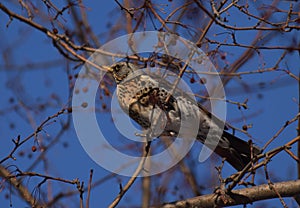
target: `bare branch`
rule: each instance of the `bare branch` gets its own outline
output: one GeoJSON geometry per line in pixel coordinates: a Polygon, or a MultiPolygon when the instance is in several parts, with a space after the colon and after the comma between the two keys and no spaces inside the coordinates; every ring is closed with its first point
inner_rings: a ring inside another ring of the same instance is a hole
{"type": "Polygon", "coordinates": [[[11,175],[9,171],[4,167],[1,164],[0,167],[0,176],[12,184],[16,191],[19,193],[20,197],[24,199],[31,207],[40,208],[44,207],[44,204],[40,202],[35,198],[34,198],[30,192],[27,188],[27,187],[22,184],[21,183],[16,177],[10,177],[11,175]]]}
{"type": "Polygon", "coordinates": [[[212,194],[200,196],[180,201],[165,204],[160,207],[167,208],[201,207],[205,208],[219,206],[224,206],[222,207],[237,205],[243,205],[252,203],[258,201],[268,199],[277,198],[279,193],[283,197],[292,197],[295,195],[300,193],[300,180],[295,180],[293,181],[289,181],[274,183],[272,188],[270,188],[269,184],[260,185],[258,186],[236,190],[232,190],[232,192],[226,194],[226,200],[224,200],[224,195],[222,198],[216,194],[212,194]],[[276,189],[276,191],[273,190],[276,189]]]}

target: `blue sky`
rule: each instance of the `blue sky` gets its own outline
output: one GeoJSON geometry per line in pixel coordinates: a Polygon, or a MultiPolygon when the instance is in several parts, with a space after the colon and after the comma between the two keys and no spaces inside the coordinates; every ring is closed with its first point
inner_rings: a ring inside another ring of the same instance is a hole
{"type": "MultiPolygon", "coordinates": [[[[11,139],[16,138],[19,133],[22,139],[32,133],[35,127],[49,116],[54,114],[68,103],[69,84],[66,72],[74,69],[68,69],[69,64],[53,46],[50,39],[40,32],[34,30],[14,19],[7,28],[5,26],[9,19],[0,11],[0,29],[1,35],[0,46],[3,52],[0,58],[0,141],[0,158],[6,156],[13,146],[11,139]],[[54,61],[54,66],[33,68],[29,66],[26,70],[11,66],[8,70],[3,66],[8,63],[23,67],[25,63],[39,63],[45,61],[54,61]],[[51,103],[43,110],[42,103],[51,103]],[[21,109],[16,112],[12,109],[17,106],[21,109]],[[23,104],[18,102],[22,100],[23,104]]],[[[299,91],[297,81],[282,71],[278,71],[244,76],[240,78],[233,78],[226,87],[226,95],[228,99],[241,102],[248,98],[249,110],[238,110],[236,105],[228,105],[227,121],[240,128],[246,123],[254,126],[248,131],[254,138],[254,142],[259,146],[263,146],[284,124],[288,120],[294,117],[298,111],[299,91]],[[265,88],[261,89],[259,83],[265,83],[265,88]]],[[[94,182],[111,174],[93,161],[82,148],[71,123],[70,130],[63,135],[61,140],[47,154],[48,160],[38,164],[34,171],[38,172],[47,169],[51,174],[68,179],[78,178],[87,184],[90,169],[94,169],[94,182]]],[[[113,23],[120,17],[114,14],[121,12],[113,1],[102,3],[104,2],[85,1],[85,5],[89,20],[94,32],[99,35],[100,42],[105,43],[114,36],[101,35],[108,31],[107,24],[113,23]]],[[[119,183],[126,184],[128,177],[117,176],[99,185],[91,194],[91,207],[96,207],[100,202],[103,206],[110,204],[119,191],[119,183]]],[[[269,167],[272,182],[295,179],[297,175],[296,164],[286,153],[282,152],[274,158],[269,167]]],[[[254,55],[253,60],[242,67],[239,71],[251,71],[256,70],[260,67],[272,67],[282,52],[278,50],[266,50],[259,55],[254,55]]],[[[21,157],[17,150],[17,162],[9,161],[7,165],[16,164],[21,168],[26,168],[39,156],[40,152],[30,152],[31,146],[37,144],[32,139],[21,149],[25,151],[25,156],[21,157]]],[[[62,115],[56,122],[49,124],[39,136],[47,143],[54,139],[60,128],[60,120],[66,122],[68,115],[62,115]]],[[[129,191],[121,202],[121,206],[132,205],[138,205],[141,199],[140,184],[136,183],[129,191]]],[[[287,128],[270,146],[267,150],[280,146],[296,136],[296,122],[287,128]]],[[[299,54],[294,52],[288,56],[280,66],[288,69],[297,76],[299,72],[299,54]]],[[[217,179],[206,172],[214,169],[210,161],[200,164],[194,161],[189,161],[196,164],[195,171],[211,180],[217,179]]],[[[286,45],[292,36],[281,34],[267,44],[271,45],[286,45]]],[[[239,49],[224,47],[223,50],[233,51],[226,56],[229,63],[234,60],[245,49],[239,49]]],[[[104,122],[105,126],[101,126],[109,132],[111,138],[118,141],[123,139],[117,132],[111,132],[113,123],[104,122]]],[[[237,40],[246,44],[252,40],[253,33],[243,32],[237,40]]],[[[0,200],[7,208],[9,201],[4,197],[10,190],[6,189],[0,192],[0,200]]],[[[172,173],[172,169],[169,173],[156,177],[153,186],[157,185],[172,173]]],[[[24,203],[18,201],[17,196],[12,195],[13,207],[25,207],[24,203]]],[[[192,150],[190,160],[197,160],[199,143],[192,150]]],[[[70,27],[74,27],[66,12],[65,20],[60,20],[70,27]]],[[[78,207],[78,197],[68,201],[71,207],[78,207]]],[[[167,193],[167,200],[172,201],[178,199],[178,195],[167,193]]],[[[33,179],[25,179],[25,183],[30,183],[31,189],[39,180],[33,179]]],[[[228,166],[224,166],[224,176],[232,173],[233,169],[228,166]]],[[[53,193],[61,191],[63,186],[55,183],[53,193]]],[[[264,173],[260,171],[259,181],[265,184],[264,173]]],[[[182,179],[179,173],[173,173],[174,181],[182,179]]],[[[279,200],[270,200],[270,205],[279,206],[279,200]]],[[[214,31],[210,31],[211,38],[222,39],[222,35],[218,36],[213,36],[214,31]]],[[[199,183],[206,185],[206,181],[199,176],[199,183]]],[[[12,8],[21,8],[7,2],[4,2],[12,8]]],[[[231,17],[238,23],[243,22],[232,15],[231,17]]],[[[242,138],[249,139],[245,134],[237,133],[242,138]]],[[[212,192],[214,187],[207,187],[207,193],[212,192]]],[[[70,189],[75,190],[75,186],[67,185],[70,189]]],[[[103,113],[107,120],[109,113],[103,113]]],[[[185,196],[191,197],[191,193],[185,193],[185,196]]],[[[20,13],[24,14],[24,10],[17,9],[20,13]]],[[[150,22],[147,29],[151,29],[150,22]]],[[[291,151],[295,152],[295,145],[291,151]]],[[[221,30],[217,26],[215,30],[221,30]]]]}

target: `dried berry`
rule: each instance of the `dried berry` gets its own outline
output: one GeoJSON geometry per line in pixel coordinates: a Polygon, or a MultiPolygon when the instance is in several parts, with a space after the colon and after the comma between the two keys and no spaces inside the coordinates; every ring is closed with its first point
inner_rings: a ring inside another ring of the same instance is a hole
{"type": "Polygon", "coordinates": [[[34,144],[31,148],[32,152],[36,152],[37,148],[34,144]]]}

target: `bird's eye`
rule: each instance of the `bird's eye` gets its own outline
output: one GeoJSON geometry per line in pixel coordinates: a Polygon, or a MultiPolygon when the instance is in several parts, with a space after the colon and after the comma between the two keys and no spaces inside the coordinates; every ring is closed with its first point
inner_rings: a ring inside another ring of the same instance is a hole
{"type": "Polygon", "coordinates": [[[119,71],[120,70],[120,66],[118,65],[115,66],[115,71],[119,71]]]}

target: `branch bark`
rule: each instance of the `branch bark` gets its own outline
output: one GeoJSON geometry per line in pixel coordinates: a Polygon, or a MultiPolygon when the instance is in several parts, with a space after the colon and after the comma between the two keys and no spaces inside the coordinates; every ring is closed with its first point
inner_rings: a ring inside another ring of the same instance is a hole
{"type": "Polygon", "coordinates": [[[10,178],[11,174],[10,173],[6,168],[1,165],[0,166],[0,177],[2,178],[12,185],[17,192],[19,193],[20,197],[24,199],[27,203],[29,205],[33,208],[41,208],[45,206],[37,200],[37,199],[33,197],[29,190],[28,190],[26,186],[25,186],[16,178],[10,178]]]}
{"type": "Polygon", "coordinates": [[[224,195],[212,194],[205,195],[192,198],[180,201],[165,204],[159,207],[168,208],[201,207],[209,208],[207,207],[216,207],[220,206],[224,207],[228,206],[249,204],[257,201],[275,198],[278,198],[278,193],[282,197],[292,197],[300,193],[300,180],[295,180],[291,181],[280,182],[272,184],[265,184],[253,187],[236,190],[232,190],[232,193],[224,195]]]}

